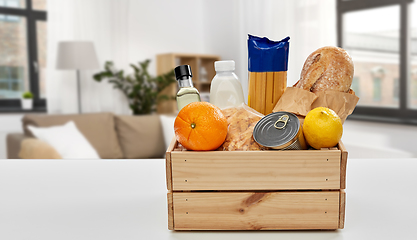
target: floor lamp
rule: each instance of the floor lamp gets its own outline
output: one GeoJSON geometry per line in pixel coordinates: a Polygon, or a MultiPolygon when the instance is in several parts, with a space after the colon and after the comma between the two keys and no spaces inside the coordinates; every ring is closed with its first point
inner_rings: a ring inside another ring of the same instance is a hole
{"type": "Polygon", "coordinates": [[[58,47],[57,65],[57,69],[66,70],[77,70],[77,81],[78,103],[78,112],[81,113],[82,111],[81,107],[80,76],[80,71],[90,69],[98,69],[99,66],[96,53],[93,42],[81,41],[66,41],[62,42],[59,42],[58,47]]]}

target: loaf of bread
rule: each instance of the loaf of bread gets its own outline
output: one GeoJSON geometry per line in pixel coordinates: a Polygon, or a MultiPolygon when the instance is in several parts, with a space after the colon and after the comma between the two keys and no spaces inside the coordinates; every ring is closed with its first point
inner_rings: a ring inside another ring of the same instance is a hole
{"type": "Polygon", "coordinates": [[[299,81],[293,86],[307,90],[312,92],[316,92],[328,90],[333,90],[343,92],[349,92],[352,82],[354,71],[353,61],[347,52],[342,48],[327,46],[318,49],[310,54],[304,64],[299,81]]]}

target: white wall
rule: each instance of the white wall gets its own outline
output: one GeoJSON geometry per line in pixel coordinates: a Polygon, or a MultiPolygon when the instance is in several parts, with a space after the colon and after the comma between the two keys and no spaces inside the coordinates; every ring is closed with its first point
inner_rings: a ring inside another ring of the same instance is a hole
{"type": "Polygon", "coordinates": [[[335,13],[336,5],[334,0],[308,1],[262,0],[264,1],[248,0],[230,0],[226,1],[218,0],[203,0],[205,51],[215,54],[221,55],[223,59],[231,59],[236,61],[236,73],[240,77],[244,91],[245,97],[247,97],[248,70],[247,39],[249,34],[260,36],[265,36],[272,40],[278,41],[290,35],[289,59],[287,81],[289,87],[298,81],[304,62],[309,54],[320,47],[330,45],[336,46],[336,17],[335,13]]]}
{"type": "Polygon", "coordinates": [[[178,52],[181,53],[204,53],[204,39],[203,34],[204,30],[203,23],[203,17],[202,0],[154,0],[150,1],[129,1],[129,24],[128,29],[129,49],[128,57],[130,62],[133,63],[147,59],[152,59],[149,69],[151,74],[156,74],[156,55],[162,53],[178,52]]]}
{"type": "Polygon", "coordinates": [[[218,0],[207,0],[203,2],[203,27],[204,31],[203,35],[204,39],[204,48],[205,52],[212,54],[220,55],[222,60],[234,60],[236,65],[235,73],[237,74],[243,86],[247,83],[248,79],[247,66],[247,54],[245,54],[247,34],[243,33],[242,34],[240,21],[242,20],[243,15],[241,12],[239,1],[233,0],[228,1],[218,0]]]}
{"type": "MultiPolygon", "coordinates": [[[[79,0],[75,2],[67,0],[66,4],[73,7],[71,12],[62,8],[62,3],[48,4],[58,8],[65,13],[65,21],[71,21],[68,17],[74,16],[74,23],[63,24],[60,16],[55,16],[57,21],[49,27],[73,26],[69,31],[88,40],[99,39],[96,43],[96,47],[100,61],[120,59],[125,61],[115,63],[121,68],[125,68],[128,63],[134,63],[148,59],[152,60],[149,70],[151,74],[156,74],[156,55],[160,53],[174,52],[187,53],[206,53],[220,55],[222,59],[231,59],[236,61],[236,72],[242,83],[245,96],[247,96],[247,33],[262,36],[266,36],[274,40],[279,40],[287,36],[291,36],[288,78],[288,85],[292,86],[297,80],[307,55],[322,45],[335,45],[336,36],[321,31],[326,29],[335,30],[334,16],[330,14],[335,7],[335,0],[309,1],[300,1],[268,0],[261,1],[247,0],[154,0],[150,1],[140,0],[127,0],[127,22],[120,14],[126,12],[120,2],[111,0],[101,1],[102,5],[97,7],[97,0],[79,0]],[[98,20],[105,23],[96,25],[98,20]],[[115,18],[111,22],[103,20],[115,18]],[[125,44],[129,47],[116,47],[125,44]],[[79,26],[81,21],[82,29],[74,26],[79,26]],[[77,19],[77,14],[83,17],[77,19]],[[107,33],[111,30],[110,38],[107,33]],[[82,9],[76,7],[83,5],[82,9]],[[116,16],[107,13],[112,13],[116,16]]],[[[90,105],[104,102],[108,105],[95,108],[105,112],[126,105],[121,95],[113,94],[111,85],[89,81],[89,86],[84,86],[83,91],[90,89],[83,101],[89,101],[90,105]]],[[[4,138],[6,132],[21,131],[20,122],[21,115],[0,115],[0,134],[0,140],[4,138]]],[[[68,101],[76,110],[77,102],[71,90],[75,94],[75,72],[68,72],[70,80],[67,84],[73,84],[63,91],[59,91],[69,97],[74,97],[68,101]]],[[[0,158],[5,150],[5,144],[0,142],[0,158]]],[[[56,111],[60,111],[66,105],[57,103],[56,111]]],[[[71,36],[64,33],[68,30],[62,29],[62,34],[71,36]]],[[[60,99],[55,99],[52,103],[56,103],[60,99]]],[[[56,56],[49,56],[52,61],[56,56]]],[[[62,99],[62,95],[57,96],[62,99]]]]}
{"type": "MultiPolygon", "coordinates": [[[[156,71],[156,55],[160,53],[174,52],[193,53],[208,53],[220,55],[222,59],[233,59],[236,63],[236,72],[241,80],[245,95],[247,98],[247,58],[247,33],[259,36],[266,36],[273,40],[278,40],[291,36],[288,78],[288,86],[292,85],[297,81],[303,64],[308,54],[322,45],[335,45],[335,0],[305,1],[266,0],[262,1],[248,0],[176,0],[155,0],[151,1],[139,0],[62,0],[58,3],[53,1],[48,6],[48,18],[50,22],[48,28],[49,54],[48,79],[52,79],[47,90],[50,105],[47,110],[51,113],[74,113],[77,108],[76,90],[73,72],[51,71],[50,66],[55,64],[54,57],[56,53],[54,43],[60,40],[89,40],[95,42],[100,62],[111,60],[115,62],[117,68],[132,72],[127,63],[134,63],[148,59],[152,60],[149,71],[153,75],[156,71]],[[55,91],[61,87],[68,91],[55,91]]],[[[130,111],[126,106],[126,100],[118,90],[113,90],[110,84],[91,82],[91,77],[96,71],[83,71],[81,75],[82,79],[82,104],[85,112],[109,111],[120,113],[126,113],[130,111]]]]}
{"type": "MultiPolygon", "coordinates": [[[[84,12],[93,9],[104,13],[96,13],[96,18],[102,19],[111,7],[118,8],[117,1],[103,1],[104,6],[97,8],[93,6],[97,1],[88,0],[73,2],[64,2],[73,9],[80,5],[85,5],[82,9],[76,8],[77,13],[71,11],[65,12],[65,22],[56,15],[55,25],[71,27],[67,30],[62,29],[62,33],[70,40],[74,37],[70,33],[84,31],[76,36],[88,41],[96,37],[102,40],[95,42],[100,62],[128,57],[124,62],[115,61],[119,68],[126,68],[128,63],[134,63],[148,59],[152,60],[149,70],[151,74],[156,74],[156,54],[169,52],[192,53],[206,53],[204,47],[204,36],[202,0],[160,0],[146,1],[128,0],[128,16],[127,27],[120,17],[116,17],[116,22],[107,26],[99,25],[95,32],[89,30],[97,27],[92,19],[95,13],[87,14],[84,12]],[[125,47],[116,49],[118,43],[127,43],[129,52],[124,52],[125,47]],[[82,20],[87,21],[81,24],[82,29],[72,27],[82,20]],[[111,30],[113,34],[110,39],[105,33],[106,28],[111,30]],[[72,14],[74,18],[74,23],[68,23],[68,18],[72,14]],[[117,34],[128,32],[122,37],[117,34]],[[127,28],[126,32],[118,28],[127,28]],[[91,15],[91,18],[86,18],[86,15],[91,15]],[[76,17],[83,16],[81,20],[76,17]]],[[[22,132],[21,119],[23,115],[19,114],[15,115],[0,114],[0,159],[6,158],[6,135],[11,132],[22,132]]],[[[94,91],[103,92],[103,88],[108,87],[108,92],[113,91],[111,86],[104,83],[98,84],[92,81],[86,83],[94,91]]],[[[69,89],[75,89],[75,71],[59,72],[61,77],[65,74],[70,74],[69,89]]],[[[76,110],[77,105],[76,96],[71,91],[67,97],[74,97],[68,103],[76,110]]],[[[113,101],[121,101],[110,94],[101,94],[99,98],[113,98],[113,101]]],[[[50,56],[49,67],[55,68],[55,56],[50,56]]],[[[70,107],[58,104],[60,106],[72,111],[70,107]]],[[[114,12],[119,12],[123,9],[115,9],[114,12]]],[[[60,7],[58,3],[50,6],[60,7]]],[[[66,112],[57,107],[57,111],[66,112]]],[[[83,91],[89,87],[84,85],[83,91]]],[[[115,17],[108,14],[108,18],[115,17]]],[[[91,93],[83,92],[83,95],[91,93]]],[[[84,107],[84,111],[90,110],[84,107]]]]}

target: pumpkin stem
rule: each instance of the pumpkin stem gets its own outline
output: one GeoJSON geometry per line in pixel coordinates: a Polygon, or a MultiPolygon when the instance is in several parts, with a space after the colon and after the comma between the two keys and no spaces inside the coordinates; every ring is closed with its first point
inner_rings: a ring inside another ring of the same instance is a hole
{"type": "Polygon", "coordinates": [[[196,124],[194,123],[193,124],[192,122],[191,127],[193,130],[196,126],[196,124]]]}

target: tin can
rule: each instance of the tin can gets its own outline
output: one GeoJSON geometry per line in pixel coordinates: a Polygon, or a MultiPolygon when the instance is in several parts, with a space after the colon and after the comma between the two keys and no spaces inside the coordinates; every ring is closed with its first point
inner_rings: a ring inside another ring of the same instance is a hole
{"type": "Polygon", "coordinates": [[[276,112],[267,115],[260,120],[256,125],[253,131],[253,136],[255,141],[262,146],[274,149],[281,150],[303,150],[307,149],[307,146],[304,137],[300,122],[296,115],[288,112],[276,112]]]}

